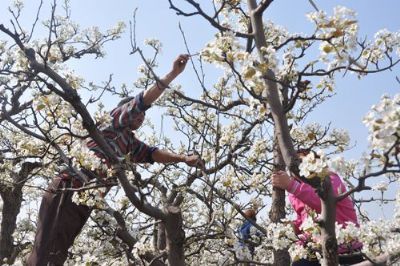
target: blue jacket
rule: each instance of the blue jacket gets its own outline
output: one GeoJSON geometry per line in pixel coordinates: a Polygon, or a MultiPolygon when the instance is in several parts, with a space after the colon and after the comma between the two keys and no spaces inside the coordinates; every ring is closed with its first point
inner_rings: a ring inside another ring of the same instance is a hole
{"type": "Polygon", "coordinates": [[[250,221],[246,220],[240,228],[239,231],[240,242],[243,243],[245,243],[245,241],[250,239],[250,230],[253,225],[252,225],[250,221]]]}

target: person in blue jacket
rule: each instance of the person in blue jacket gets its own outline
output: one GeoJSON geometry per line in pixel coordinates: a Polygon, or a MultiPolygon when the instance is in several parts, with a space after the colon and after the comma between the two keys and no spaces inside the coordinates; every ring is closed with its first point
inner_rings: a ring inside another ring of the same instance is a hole
{"type": "MultiPolygon", "coordinates": [[[[255,246],[258,244],[253,241],[252,240],[252,232],[251,228],[253,227],[252,221],[254,224],[256,221],[256,214],[255,210],[251,209],[247,209],[244,213],[246,219],[240,228],[238,234],[239,232],[239,241],[241,245],[242,246],[246,246],[249,250],[252,257],[254,256],[255,246]]],[[[255,235],[259,236],[260,232],[256,231],[255,235]]]]}

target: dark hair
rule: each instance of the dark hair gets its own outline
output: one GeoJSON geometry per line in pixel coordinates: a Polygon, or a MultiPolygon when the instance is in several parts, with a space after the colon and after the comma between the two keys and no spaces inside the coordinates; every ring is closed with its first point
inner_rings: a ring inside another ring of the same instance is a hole
{"type": "Polygon", "coordinates": [[[126,103],[134,99],[136,97],[132,96],[129,96],[125,98],[120,101],[117,106],[119,106],[117,107],[121,106],[126,103]]]}
{"type": "Polygon", "coordinates": [[[298,148],[296,152],[297,154],[301,154],[308,155],[311,151],[311,149],[304,148],[300,148],[299,149],[298,148]]]}
{"type": "Polygon", "coordinates": [[[314,151],[309,148],[308,149],[306,148],[299,148],[296,152],[296,154],[304,154],[302,155],[306,156],[311,153],[313,153],[315,157],[316,158],[320,158],[320,156],[314,151]]]}
{"type": "Polygon", "coordinates": [[[256,219],[256,211],[253,209],[248,209],[244,211],[245,217],[251,219],[256,219]]]}

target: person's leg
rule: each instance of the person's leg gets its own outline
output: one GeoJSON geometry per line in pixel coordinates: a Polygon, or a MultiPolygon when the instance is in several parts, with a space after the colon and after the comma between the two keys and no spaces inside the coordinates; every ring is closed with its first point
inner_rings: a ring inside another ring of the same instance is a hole
{"type": "MultiPolygon", "coordinates": [[[[67,258],[68,250],[71,245],[90,215],[90,209],[85,206],[79,206],[71,202],[73,192],[69,191],[70,192],[58,193],[46,192],[42,200],[40,208],[34,245],[26,265],[33,266],[43,266],[48,264],[53,265],[62,265],[67,258]]],[[[49,186],[49,191],[55,191],[60,188],[68,186],[70,182],[64,182],[59,178],[55,178],[49,186]]]]}
{"type": "Polygon", "coordinates": [[[360,254],[354,254],[350,255],[339,255],[339,264],[344,266],[349,265],[355,264],[361,262],[365,260],[363,256],[360,254]]]}
{"type": "Polygon", "coordinates": [[[317,260],[313,260],[299,259],[301,260],[294,261],[292,264],[292,266],[320,266],[320,264],[317,260]]]}
{"type": "Polygon", "coordinates": [[[30,255],[27,262],[27,265],[32,266],[36,266],[47,265],[48,261],[49,253],[49,249],[51,242],[51,232],[50,228],[52,228],[54,224],[54,220],[58,205],[60,204],[61,198],[61,194],[51,192],[57,190],[61,185],[62,187],[62,182],[60,178],[55,178],[51,183],[43,196],[39,210],[37,226],[34,244],[30,255]]]}
{"type": "Polygon", "coordinates": [[[72,246],[75,239],[78,235],[88,219],[92,210],[86,206],[82,205],[77,205],[72,202],[73,193],[69,191],[66,195],[65,200],[62,206],[54,236],[55,236],[55,240],[53,241],[53,245],[50,249],[50,256],[49,261],[57,265],[62,265],[67,258],[68,254],[68,249],[72,246]]]}

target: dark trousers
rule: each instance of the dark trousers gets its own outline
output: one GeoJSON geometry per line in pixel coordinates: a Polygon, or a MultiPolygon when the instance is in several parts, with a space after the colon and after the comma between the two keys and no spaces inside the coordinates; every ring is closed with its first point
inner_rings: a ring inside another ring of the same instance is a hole
{"type": "Polygon", "coordinates": [[[76,204],[72,202],[73,191],[62,192],[56,192],[57,189],[71,187],[70,181],[64,181],[59,178],[55,178],[49,186],[48,190],[43,196],[39,212],[36,235],[34,245],[26,265],[32,266],[63,265],[68,256],[68,250],[72,245],[76,237],[79,233],[86,222],[90,215],[91,209],[86,206],[76,204]]]}
{"type": "MultiPolygon", "coordinates": [[[[353,255],[343,256],[339,255],[339,265],[350,265],[358,263],[364,261],[363,256],[360,254],[355,254],[353,255]]],[[[311,260],[301,259],[292,263],[292,266],[320,266],[320,263],[316,260],[311,260]]]]}
{"type": "Polygon", "coordinates": [[[292,266],[320,266],[320,263],[316,260],[311,260],[302,259],[298,260],[292,263],[292,266]]]}

